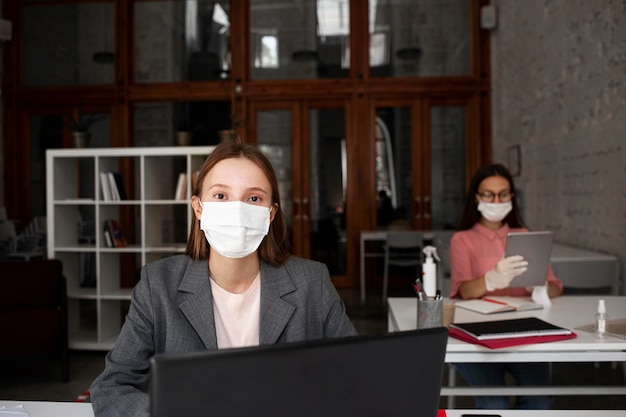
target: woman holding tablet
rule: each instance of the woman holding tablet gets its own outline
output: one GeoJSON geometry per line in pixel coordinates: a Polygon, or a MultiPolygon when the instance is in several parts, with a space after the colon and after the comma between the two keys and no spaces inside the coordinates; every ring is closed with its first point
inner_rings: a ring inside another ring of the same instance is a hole
{"type": "MultiPolygon", "coordinates": [[[[510,288],[509,285],[514,278],[526,271],[528,263],[522,256],[504,256],[508,232],[517,232],[528,231],[521,217],[515,195],[515,188],[511,174],[502,164],[492,164],[481,167],[475,174],[471,181],[460,224],[450,243],[451,287],[450,298],[474,299],[487,295],[514,296],[530,296],[530,291],[526,288],[510,288]]],[[[505,373],[511,374],[518,385],[550,385],[549,365],[545,363],[454,364],[462,377],[471,385],[505,385],[505,373]]],[[[475,398],[475,408],[494,409],[509,409],[509,398],[501,396],[479,396],[475,398]]],[[[549,409],[549,396],[521,396],[516,399],[515,407],[525,409],[549,409]]],[[[550,297],[556,297],[562,294],[562,285],[549,267],[547,277],[547,292],[550,297]]]]}

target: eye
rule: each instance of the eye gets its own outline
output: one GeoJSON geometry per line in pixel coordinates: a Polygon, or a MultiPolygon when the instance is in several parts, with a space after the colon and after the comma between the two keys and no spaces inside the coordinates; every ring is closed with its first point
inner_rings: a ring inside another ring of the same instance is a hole
{"type": "Polygon", "coordinates": [[[248,201],[255,203],[260,203],[262,201],[260,197],[258,196],[253,196],[249,198],[248,201]]]}
{"type": "Polygon", "coordinates": [[[227,198],[226,197],[225,194],[221,193],[216,193],[215,195],[214,193],[214,198],[218,200],[222,200],[227,198]]]}

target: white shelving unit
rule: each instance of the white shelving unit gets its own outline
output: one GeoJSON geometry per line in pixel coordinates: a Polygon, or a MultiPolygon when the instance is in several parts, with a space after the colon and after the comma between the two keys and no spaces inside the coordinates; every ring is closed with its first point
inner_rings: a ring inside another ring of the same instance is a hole
{"type": "Polygon", "coordinates": [[[138,281],[141,266],[149,262],[184,251],[190,226],[193,219],[190,203],[192,173],[196,172],[214,147],[149,147],[145,148],[95,148],[50,150],[46,151],[47,229],[48,258],[61,259],[67,281],[69,320],[69,344],[72,349],[107,350],[112,347],[121,328],[131,297],[131,289],[121,286],[121,256],[134,258],[134,269],[129,272],[138,281]],[[100,181],[100,172],[120,172],[120,163],[131,164],[135,178],[126,178],[126,184],[132,188],[134,198],[120,201],[104,201],[100,181]],[[132,230],[134,239],[125,247],[107,247],[104,236],[104,222],[109,219],[119,220],[123,212],[127,214],[132,211],[132,230]],[[175,199],[178,175],[182,172],[187,174],[186,199],[175,199]],[[79,230],[79,222],[93,222],[93,238],[87,239],[79,230]]]}

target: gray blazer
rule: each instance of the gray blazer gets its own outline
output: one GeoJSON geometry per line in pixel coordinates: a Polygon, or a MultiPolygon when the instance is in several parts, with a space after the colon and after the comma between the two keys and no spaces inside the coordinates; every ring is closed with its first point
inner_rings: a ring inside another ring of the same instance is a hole
{"type": "MultiPolygon", "coordinates": [[[[145,265],[141,271],[141,279],[134,289],[130,308],[114,348],[107,354],[103,373],[97,377],[90,388],[91,399],[96,417],[123,416],[149,416],[149,361],[153,354],[210,350],[217,349],[211,288],[209,280],[207,261],[194,261],[186,255],[177,255],[145,265]]],[[[346,313],[345,307],[331,281],[327,267],[322,263],[293,257],[279,268],[261,262],[260,345],[357,335],[346,313]]]]}

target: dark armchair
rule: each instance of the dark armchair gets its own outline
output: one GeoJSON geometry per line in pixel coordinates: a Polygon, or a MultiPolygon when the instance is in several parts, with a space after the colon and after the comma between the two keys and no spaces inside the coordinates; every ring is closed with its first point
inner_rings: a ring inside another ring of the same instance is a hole
{"type": "Polygon", "coordinates": [[[7,339],[0,344],[0,358],[7,360],[14,358],[25,359],[50,358],[59,358],[62,368],[62,381],[67,382],[69,378],[67,301],[66,282],[62,269],[62,263],[56,259],[22,262],[0,262],[0,328],[7,339]]]}

